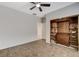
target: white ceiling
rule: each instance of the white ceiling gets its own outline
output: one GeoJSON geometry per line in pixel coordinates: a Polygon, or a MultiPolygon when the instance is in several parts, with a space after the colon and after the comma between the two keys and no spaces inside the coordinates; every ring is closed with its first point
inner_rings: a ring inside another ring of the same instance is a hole
{"type": "Polygon", "coordinates": [[[41,17],[45,15],[50,12],[52,12],[61,8],[65,7],[74,3],[75,2],[40,2],[43,3],[50,3],[52,5],[49,7],[42,7],[43,11],[44,12],[40,12],[38,8],[36,8],[32,10],[29,9],[34,5],[28,2],[0,2],[0,4],[6,6],[17,10],[20,11],[30,14],[36,13],[37,15],[35,16],[41,17]]]}

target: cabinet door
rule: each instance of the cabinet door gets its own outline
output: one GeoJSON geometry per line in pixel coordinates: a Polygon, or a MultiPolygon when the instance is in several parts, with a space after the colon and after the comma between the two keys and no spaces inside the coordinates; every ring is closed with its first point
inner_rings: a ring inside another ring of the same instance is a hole
{"type": "Polygon", "coordinates": [[[69,22],[68,21],[66,22],[59,22],[58,25],[58,32],[61,33],[69,33],[69,22]]]}
{"type": "Polygon", "coordinates": [[[69,46],[69,34],[67,33],[58,33],[56,36],[56,42],[64,45],[69,46]]]}
{"type": "Polygon", "coordinates": [[[58,43],[68,46],[69,44],[69,21],[65,21],[63,22],[59,22],[58,25],[58,32],[56,36],[56,39],[58,43]]]}

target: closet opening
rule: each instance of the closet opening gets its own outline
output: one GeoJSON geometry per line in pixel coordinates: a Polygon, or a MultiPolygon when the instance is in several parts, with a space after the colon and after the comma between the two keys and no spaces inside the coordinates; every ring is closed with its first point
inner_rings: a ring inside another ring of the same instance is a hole
{"type": "Polygon", "coordinates": [[[54,19],[50,21],[50,41],[54,40],[56,43],[61,44],[66,46],[70,46],[75,48],[78,49],[78,16],[75,16],[71,17],[66,17],[59,19],[54,19]]]}

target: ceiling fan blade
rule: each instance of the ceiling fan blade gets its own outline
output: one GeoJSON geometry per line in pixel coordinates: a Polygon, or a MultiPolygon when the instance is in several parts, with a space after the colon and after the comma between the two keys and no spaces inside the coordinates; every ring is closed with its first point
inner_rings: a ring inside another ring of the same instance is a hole
{"type": "Polygon", "coordinates": [[[37,3],[34,2],[29,2],[35,4],[37,3]]]}
{"type": "Polygon", "coordinates": [[[50,4],[40,4],[41,6],[50,7],[50,4]]]}
{"type": "Polygon", "coordinates": [[[40,7],[39,8],[39,9],[42,13],[42,8],[40,7]]]}
{"type": "Polygon", "coordinates": [[[31,11],[33,9],[37,6],[32,6],[34,7],[30,8],[31,11]]]}

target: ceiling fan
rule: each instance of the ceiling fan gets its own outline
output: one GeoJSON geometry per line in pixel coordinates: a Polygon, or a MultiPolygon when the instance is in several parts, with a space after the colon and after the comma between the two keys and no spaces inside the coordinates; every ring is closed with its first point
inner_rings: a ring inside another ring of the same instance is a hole
{"type": "Polygon", "coordinates": [[[43,11],[41,7],[41,6],[46,7],[50,7],[50,4],[41,4],[41,2],[29,2],[31,3],[35,5],[36,6],[31,7],[30,10],[31,10],[37,7],[38,9],[39,7],[39,11],[42,12],[43,11]]]}

